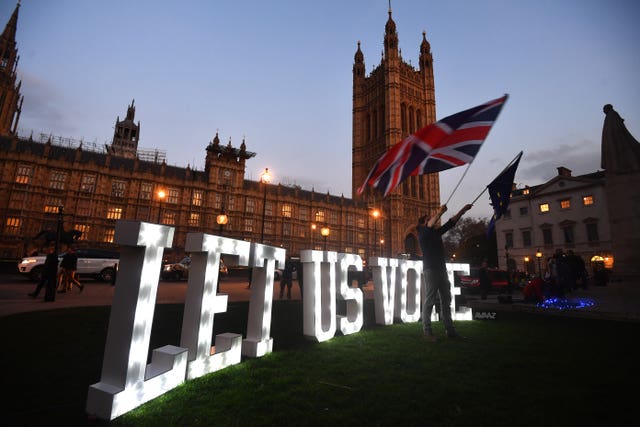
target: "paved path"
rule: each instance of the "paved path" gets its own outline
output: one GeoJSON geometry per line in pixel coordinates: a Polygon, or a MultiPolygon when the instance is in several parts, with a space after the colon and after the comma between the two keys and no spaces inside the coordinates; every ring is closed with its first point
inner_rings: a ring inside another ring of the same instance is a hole
{"type": "MultiPolygon", "coordinates": [[[[591,287],[586,290],[577,290],[568,295],[569,301],[586,300],[593,302],[593,306],[576,309],[567,309],[539,308],[534,305],[516,302],[512,304],[500,304],[495,295],[490,296],[486,301],[482,301],[473,296],[468,297],[467,305],[472,307],[477,311],[499,311],[512,310],[533,312],[556,315],[599,318],[640,322],[640,284],[628,282],[614,282],[605,287],[591,287]]],[[[108,284],[89,280],[84,281],[86,289],[81,294],[76,288],[69,292],[56,294],[56,300],[52,302],[43,302],[44,291],[37,300],[26,295],[35,288],[35,284],[18,275],[0,275],[0,317],[25,312],[83,306],[111,306],[115,288],[108,284]]],[[[158,304],[177,303],[184,303],[187,282],[164,282],[160,281],[157,299],[158,304]]],[[[246,280],[227,278],[220,282],[220,293],[229,294],[229,301],[248,301],[250,296],[246,280]]],[[[365,298],[369,299],[373,298],[373,285],[370,281],[365,288],[365,298]]],[[[292,299],[301,299],[298,284],[294,281],[292,292],[292,299]]],[[[274,299],[279,299],[279,282],[274,283],[274,299]]],[[[518,292],[514,292],[514,301],[522,297],[518,292]]]]}

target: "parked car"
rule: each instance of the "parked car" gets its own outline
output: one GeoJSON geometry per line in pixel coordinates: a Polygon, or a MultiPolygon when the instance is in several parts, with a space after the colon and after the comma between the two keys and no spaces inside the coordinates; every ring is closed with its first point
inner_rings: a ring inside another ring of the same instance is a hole
{"type": "MultiPolygon", "coordinates": [[[[111,282],[116,272],[115,266],[119,263],[119,253],[115,251],[101,249],[87,248],[80,248],[75,250],[78,260],[77,266],[78,266],[77,272],[80,277],[90,277],[94,279],[106,282],[111,282]]],[[[44,263],[46,256],[43,255],[24,257],[18,264],[18,269],[21,274],[28,277],[32,281],[37,282],[41,279],[44,267],[44,263]]],[[[60,261],[65,253],[61,253],[58,257],[60,261]]]]}
{"type": "MultiPolygon", "coordinates": [[[[164,280],[180,280],[188,278],[191,264],[191,259],[189,256],[185,256],[180,262],[176,263],[168,263],[163,265],[161,271],[161,278],[164,280]]],[[[219,277],[220,279],[228,275],[228,269],[221,257],[219,268],[219,277]]]]}
{"type": "MultiPolygon", "coordinates": [[[[488,273],[492,289],[500,291],[508,288],[508,272],[503,270],[489,268],[488,273]]],[[[475,291],[479,290],[480,281],[479,280],[479,268],[470,268],[470,275],[464,275],[460,276],[459,281],[460,287],[469,291],[475,291]]]]}

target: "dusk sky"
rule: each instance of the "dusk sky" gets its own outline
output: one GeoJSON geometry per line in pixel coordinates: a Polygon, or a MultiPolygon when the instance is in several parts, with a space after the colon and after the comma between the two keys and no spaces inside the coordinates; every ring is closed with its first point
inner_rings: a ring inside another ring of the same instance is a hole
{"type": "MultiPolygon", "coordinates": [[[[136,120],[141,122],[140,148],[166,150],[167,164],[204,169],[205,148],[218,131],[222,143],[238,147],[245,137],[247,149],[258,154],[247,162],[246,179],[257,180],[261,171],[268,166],[276,183],[301,185],[304,189],[351,197],[352,68],[358,40],[364,55],[367,74],[380,63],[388,5],[388,0],[277,0],[213,1],[120,0],[100,1],[71,0],[23,0],[20,7],[17,37],[24,104],[19,126],[21,135],[45,133],[102,145],[111,141],[117,116],[123,118],[131,101],[135,98],[136,120]]],[[[555,176],[560,165],[577,175],[599,171],[604,104],[611,103],[636,139],[640,139],[640,3],[636,0],[395,0],[390,2],[404,60],[417,66],[422,32],[426,32],[433,53],[437,119],[507,94],[511,96],[462,183],[448,205],[450,215],[475,198],[520,150],[525,151],[516,176],[517,185],[537,185],[555,176]]],[[[441,173],[441,200],[445,203],[467,166],[441,173]]],[[[488,218],[492,212],[486,192],[468,215],[488,218]]],[[[4,28],[17,2],[0,0],[0,20],[4,28]]]]}

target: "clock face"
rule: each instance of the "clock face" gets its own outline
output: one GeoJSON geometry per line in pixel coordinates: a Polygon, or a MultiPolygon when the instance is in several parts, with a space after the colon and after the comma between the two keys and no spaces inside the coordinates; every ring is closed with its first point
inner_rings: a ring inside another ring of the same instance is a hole
{"type": "Polygon", "coordinates": [[[224,170],[223,175],[224,173],[224,177],[228,178],[229,176],[230,178],[231,172],[228,170],[224,170]]]}

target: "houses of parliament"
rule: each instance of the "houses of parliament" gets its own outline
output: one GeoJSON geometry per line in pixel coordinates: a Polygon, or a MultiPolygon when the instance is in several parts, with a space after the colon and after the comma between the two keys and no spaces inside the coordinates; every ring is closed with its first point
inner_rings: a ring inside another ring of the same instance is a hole
{"type": "Polygon", "coordinates": [[[19,135],[17,131],[23,102],[20,92],[21,82],[17,81],[18,45],[15,39],[20,7],[19,2],[0,37],[0,258],[17,258],[38,249],[37,235],[44,230],[55,230],[60,222],[65,231],[76,230],[81,232],[77,245],[85,247],[118,248],[114,242],[115,223],[120,219],[138,220],[175,226],[173,246],[167,253],[176,257],[183,255],[187,232],[203,232],[285,248],[289,256],[297,256],[303,248],[359,254],[365,261],[372,256],[396,257],[402,254],[419,254],[415,227],[417,218],[424,213],[436,211],[440,203],[438,174],[411,177],[384,199],[378,190],[369,188],[360,196],[356,191],[380,156],[390,147],[418,129],[435,121],[435,98],[432,54],[424,32],[419,49],[419,68],[415,68],[402,60],[396,26],[389,8],[385,29],[383,55],[379,65],[366,74],[364,56],[358,44],[353,63],[352,198],[268,182],[268,171],[257,181],[245,180],[245,165],[255,154],[244,140],[238,148],[220,141],[217,134],[210,142],[202,142],[206,157],[204,170],[167,165],[163,155],[140,151],[141,126],[135,119],[136,107],[134,100],[128,105],[123,119],[116,118],[113,139],[101,149],[51,136],[36,138],[19,135]]]}

